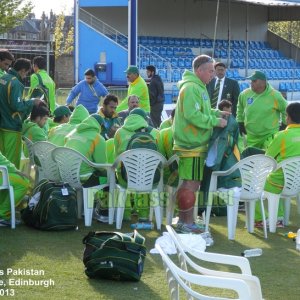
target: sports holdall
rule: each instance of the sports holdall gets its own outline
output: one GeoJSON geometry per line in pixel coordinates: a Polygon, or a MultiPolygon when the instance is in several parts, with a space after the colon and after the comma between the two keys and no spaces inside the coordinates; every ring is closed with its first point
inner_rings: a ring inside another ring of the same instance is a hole
{"type": "Polygon", "coordinates": [[[77,204],[76,191],[67,184],[48,181],[50,180],[42,179],[33,191],[33,196],[30,201],[28,206],[21,212],[21,217],[25,224],[43,230],[64,230],[77,228],[77,204]]]}
{"type": "Polygon", "coordinates": [[[118,280],[136,281],[140,280],[143,270],[144,262],[146,254],[145,238],[142,236],[135,230],[132,234],[126,234],[119,232],[113,232],[101,231],[91,232],[83,238],[83,244],[86,244],[83,256],[83,260],[85,267],[85,272],[88,277],[93,278],[98,278],[118,280]]]}

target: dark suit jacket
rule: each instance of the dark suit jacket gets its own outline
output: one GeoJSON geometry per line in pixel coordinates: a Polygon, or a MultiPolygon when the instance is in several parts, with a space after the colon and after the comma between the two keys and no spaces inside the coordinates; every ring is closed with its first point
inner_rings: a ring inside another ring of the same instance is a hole
{"type": "MultiPolygon", "coordinates": [[[[240,95],[240,90],[238,82],[235,80],[225,77],[225,79],[222,92],[221,100],[226,99],[232,102],[232,112],[235,117],[236,115],[236,111],[238,99],[239,93],[240,95]]],[[[212,99],[213,93],[215,86],[216,79],[215,78],[211,80],[211,82],[207,85],[207,89],[210,99],[212,99]]]]}

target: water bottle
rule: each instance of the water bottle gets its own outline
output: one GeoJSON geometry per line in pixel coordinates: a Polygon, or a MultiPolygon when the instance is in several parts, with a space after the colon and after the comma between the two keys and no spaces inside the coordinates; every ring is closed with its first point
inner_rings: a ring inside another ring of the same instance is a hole
{"type": "Polygon", "coordinates": [[[300,251],[300,229],[298,229],[296,239],[296,250],[300,251]]]}
{"type": "Polygon", "coordinates": [[[241,255],[248,258],[249,257],[253,257],[262,255],[262,249],[258,248],[253,249],[245,250],[241,255]]]}
{"type": "Polygon", "coordinates": [[[154,227],[153,223],[149,222],[138,222],[130,225],[131,229],[135,229],[148,230],[152,230],[154,227]]]}

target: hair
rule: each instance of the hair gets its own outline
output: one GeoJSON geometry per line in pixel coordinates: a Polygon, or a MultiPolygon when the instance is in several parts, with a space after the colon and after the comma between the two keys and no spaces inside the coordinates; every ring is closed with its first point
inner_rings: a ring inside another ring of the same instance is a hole
{"type": "Polygon", "coordinates": [[[42,117],[49,116],[50,114],[49,110],[46,104],[47,103],[45,103],[41,101],[36,105],[33,106],[30,116],[30,120],[33,121],[38,117],[42,117]]]}
{"type": "Polygon", "coordinates": [[[107,105],[112,101],[118,104],[118,97],[115,95],[111,94],[107,94],[104,98],[103,103],[103,105],[107,105]]]}
{"type": "Polygon", "coordinates": [[[232,103],[228,100],[227,99],[223,99],[223,101],[222,99],[218,105],[218,109],[222,111],[225,107],[229,108],[232,107],[232,103]]]}
{"type": "Polygon", "coordinates": [[[19,70],[25,69],[27,71],[31,69],[31,63],[29,59],[21,58],[18,59],[14,62],[13,67],[15,71],[21,71],[19,70]]]}
{"type": "Polygon", "coordinates": [[[91,76],[95,77],[95,74],[94,70],[91,69],[87,69],[84,74],[86,76],[91,76]]]}
{"type": "Polygon", "coordinates": [[[221,67],[226,68],[226,65],[225,64],[221,62],[218,62],[214,64],[214,66],[215,70],[217,66],[218,68],[218,66],[221,67]]]}
{"type": "Polygon", "coordinates": [[[286,109],[286,112],[291,119],[292,122],[298,124],[300,124],[300,103],[296,102],[289,104],[286,109]]]}
{"type": "Polygon", "coordinates": [[[155,75],[156,71],[156,70],[155,66],[151,65],[147,65],[149,66],[146,66],[146,70],[153,72],[154,72],[155,75]]]}
{"type": "Polygon", "coordinates": [[[0,49],[0,60],[3,61],[7,59],[8,60],[14,61],[14,56],[6,49],[0,49]]]}
{"type": "Polygon", "coordinates": [[[138,96],[134,94],[129,96],[128,97],[128,102],[129,102],[131,98],[137,98],[139,102],[139,100],[140,100],[138,96]]]}
{"type": "Polygon", "coordinates": [[[211,57],[207,55],[200,55],[196,57],[193,61],[192,65],[194,72],[202,65],[210,62],[213,63],[214,63],[214,59],[211,57]]]}
{"type": "Polygon", "coordinates": [[[46,60],[41,56],[37,56],[33,58],[32,64],[37,66],[38,68],[43,70],[46,69],[47,63],[46,65],[46,60]]]}

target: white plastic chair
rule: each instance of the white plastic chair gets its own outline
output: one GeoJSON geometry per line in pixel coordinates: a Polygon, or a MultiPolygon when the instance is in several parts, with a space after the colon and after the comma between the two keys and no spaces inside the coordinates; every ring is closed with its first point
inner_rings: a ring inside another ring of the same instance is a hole
{"type": "MultiPolygon", "coordinates": [[[[103,169],[107,170],[107,174],[108,182],[110,182],[112,172],[111,171],[111,164],[98,164],[94,163],[87,159],[87,158],[77,151],[66,147],[56,147],[52,152],[52,156],[54,160],[57,164],[59,169],[60,176],[62,181],[68,183],[69,185],[77,190],[78,218],[81,218],[82,210],[82,198],[83,198],[85,226],[91,226],[94,206],[94,194],[98,191],[104,188],[109,186],[109,184],[103,184],[91,187],[84,188],[80,180],[80,168],[82,163],[85,163],[95,169],[103,169]]],[[[113,220],[113,205],[112,201],[113,197],[113,189],[110,189],[109,194],[109,224],[112,224],[113,220]]]]}
{"type": "Polygon", "coordinates": [[[39,170],[39,180],[43,179],[44,178],[51,180],[55,182],[60,182],[61,180],[57,164],[56,163],[53,159],[52,157],[52,153],[51,153],[53,149],[57,148],[57,146],[49,142],[45,141],[41,141],[33,144],[32,147],[34,154],[34,155],[38,160],[38,162],[36,162],[37,169],[39,170]]]}
{"type": "MultiPolygon", "coordinates": [[[[31,140],[24,136],[22,136],[22,139],[26,146],[27,147],[29,160],[28,169],[27,168],[26,173],[29,177],[31,174],[31,170],[34,169],[35,165],[34,160],[33,143],[31,140]]],[[[35,169],[34,171],[36,171],[35,169]]],[[[36,175],[37,177],[37,174],[36,175]]]]}
{"type": "Polygon", "coordinates": [[[268,192],[264,192],[264,196],[268,199],[269,226],[270,232],[276,232],[276,227],[279,201],[280,198],[284,198],[284,226],[289,224],[290,207],[291,197],[297,197],[298,207],[298,213],[300,208],[300,199],[299,195],[300,191],[300,156],[296,157],[290,158],[279,163],[276,170],[282,168],[284,176],[284,187],[281,194],[275,194],[268,192]]]}
{"type": "Polygon", "coordinates": [[[240,195],[237,197],[232,197],[232,195],[228,194],[227,203],[227,215],[228,235],[228,239],[233,240],[235,237],[239,201],[245,201],[246,217],[246,224],[248,232],[252,233],[254,230],[254,224],[255,202],[260,200],[264,229],[264,235],[267,239],[267,232],[265,214],[263,202],[263,190],[267,176],[271,172],[276,168],[276,161],[272,158],[262,154],[258,154],[242,159],[227,171],[216,171],[212,172],[211,180],[209,190],[209,195],[205,219],[206,227],[206,231],[208,231],[209,224],[212,205],[213,193],[217,192],[217,180],[219,176],[226,176],[232,173],[236,170],[239,170],[241,175],[241,183],[242,185],[240,195]]]}
{"type": "Polygon", "coordinates": [[[166,160],[159,152],[148,149],[133,149],[124,152],[117,157],[113,165],[113,169],[116,170],[122,164],[125,168],[127,176],[127,189],[116,183],[116,189],[119,190],[118,195],[116,211],[116,228],[121,229],[125,206],[126,197],[128,193],[149,194],[151,195],[150,208],[150,214],[149,218],[151,221],[153,212],[152,208],[154,208],[157,228],[160,231],[162,220],[160,201],[160,197],[163,190],[163,168],[166,162],[166,160]],[[159,182],[156,187],[153,185],[154,176],[157,169],[160,169],[160,177],[159,182]]]}
{"type": "Polygon", "coordinates": [[[216,300],[233,299],[215,296],[209,296],[194,290],[191,286],[191,284],[198,286],[205,287],[224,289],[233,290],[238,294],[238,299],[245,300],[252,300],[255,298],[251,298],[251,294],[250,289],[246,282],[240,279],[232,278],[227,278],[214,276],[210,276],[197,274],[193,274],[183,270],[173,263],[173,262],[160,246],[161,245],[157,244],[155,246],[159,252],[162,258],[163,263],[166,271],[170,297],[170,299],[175,300],[180,299],[180,287],[185,291],[187,299],[207,299],[216,300]]]}
{"type": "Polygon", "coordinates": [[[15,229],[15,209],[14,192],[13,188],[10,184],[9,180],[9,176],[8,171],[6,166],[4,166],[0,165],[0,171],[2,174],[2,183],[0,186],[0,190],[8,190],[10,199],[11,211],[11,228],[14,229],[15,229]]]}
{"type": "Polygon", "coordinates": [[[252,274],[249,262],[247,258],[236,256],[222,254],[216,253],[211,253],[192,248],[187,244],[182,242],[178,234],[174,230],[171,226],[167,225],[166,228],[176,247],[179,260],[181,268],[186,271],[188,270],[187,266],[191,267],[196,271],[203,275],[214,276],[229,278],[234,278],[244,280],[249,287],[251,295],[251,299],[255,299],[257,300],[262,299],[262,295],[260,282],[258,278],[252,274]],[[199,263],[195,263],[185,252],[191,255],[197,259],[201,261],[230,265],[238,267],[241,271],[241,273],[220,271],[209,269],[202,267],[199,263]]]}

